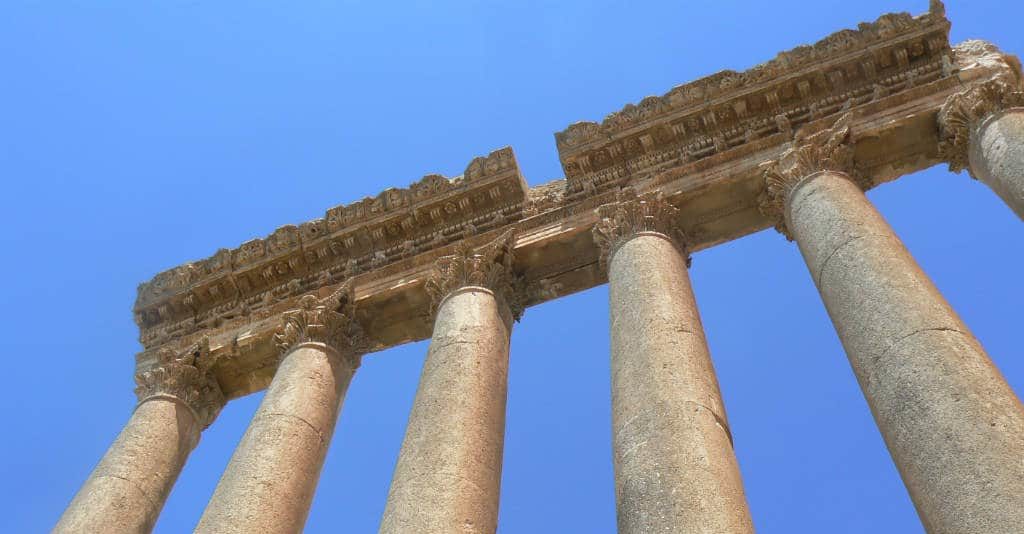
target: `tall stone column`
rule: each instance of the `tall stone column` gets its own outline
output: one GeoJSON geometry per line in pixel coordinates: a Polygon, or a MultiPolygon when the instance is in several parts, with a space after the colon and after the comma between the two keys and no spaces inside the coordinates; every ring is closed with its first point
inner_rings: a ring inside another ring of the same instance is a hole
{"type": "Polygon", "coordinates": [[[676,209],[655,192],[641,196],[626,191],[615,203],[599,207],[600,220],[593,233],[602,251],[602,265],[607,266],[610,286],[613,450],[616,485],[618,532],[625,534],[684,533],[753,533],[753,529],[725,411],[688,274],[688,259],[681,234],[676,229],[676,209]]]}
{"type": "Polygon", "coordinates": [[[795,142],[780,160],[767,164],[763,211],[779,218],[779,228],[796,240],[834,324],[877,423],[926,529],[932,533],[979,534],[997,532],[1024,532],[1024,408],[984,350],[863,193],[855,171],[847,116],[829,130],[795,142]]]}
{"type": "Polygon", "coordinates": [[[434,331],[379,531],[386,534],[435,534],[460,533],[493,534],[497,528],[505,420],[511,322],[521,313],[513,287],[512,254],[514,235],[510,233],[476,251],[464,247],[437,262],[437,274],[426,284],[436,307],[434,331]]]}
{"type": "Polygon", "coordinates": [[[301,308],[287,313],[282,331],[274,337],[283,354],[280,364],[259,408],[231,459],[196,529],[197,533],[248,533],[271,534],[298,533],[303,530],[346,390],[368,344],[355,317],[350,284],[346,283],[333,295],[322,300],[307,295],[300,300],[301,308]]]}
{"type": "Polygon", "coordinates": [[[162,349],[158,356],[158,364],[149,370],[136,375],[138,404],[127,424],[63,514],[53,532],[63,534],[77,534],[89,532],[148,533],[152,530],[162,508],[189,455],[199,441],[201,430],[211,424],[223,406],[224,399],[219,387],[209,371],[215,362],[210,356],[208,341],[204,341],[181,354],[162,349]]]}
{"type": "Polygon", "coordinates": [[[985,183],[999,195],[1020,218],[1024,219],[1024,92],[1014,85],[1002,79],[994,79],[949,97],[939,115],[940,152],[949,162],[950,170],[957,173],[967,168],[971,176],[985,183]]]}

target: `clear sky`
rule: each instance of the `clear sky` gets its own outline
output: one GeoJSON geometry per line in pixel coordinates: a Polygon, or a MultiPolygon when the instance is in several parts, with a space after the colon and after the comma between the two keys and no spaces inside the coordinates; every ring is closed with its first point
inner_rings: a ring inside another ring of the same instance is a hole
{"type": "MultiPolygon", "coordinates": [[[[927,0],[632,1],[370,2],[311,0],[306,2],[165,0],[5,0],[0,3],[0,163],[4,303],[6,382],[0,389],[7,436],[0,441],[0,532],[47,532],[126,421],[134,405],[133,355],[140,350],[131,311],[136,285],[165,269],[321,215],[327,208],[417,180],[427,173],[459,174],[472,157],[511,144],[531,185],[562,177],[552,135],[574,121],[599,119],[625,104],[719,70],[748,68],[785,50],[891,11],[925,12],[927,0]]],[[[797,248],[771,230],[696,254],[691,274],[729,414],[754,521],[761,533],[921,533],[921,528],[797,248]]],[[[513,334],[500,533],[613,533],[616,525],[611,457],[607,288],[601,287],[529,310],[513,334]]],[[[1024,233],[1021,222],[984,185],[937,167],[873,190],[869,195],[1019,392],[1024,392],[1024,351],[1020,340],[1024,233]]],[[[350,388],[308,523],[306,532],[376,532],[427,346],[418,342],[366,357],[350,388]]],[[[191,531],[262,395],[234,400],[201,439],[164,510],[157,533],[191,531]]],[[[1024,53],[1024,4],[1016,0],[953,0],[947,3],[954,41],[983,37],[1014,53],[1024,53]]]]}

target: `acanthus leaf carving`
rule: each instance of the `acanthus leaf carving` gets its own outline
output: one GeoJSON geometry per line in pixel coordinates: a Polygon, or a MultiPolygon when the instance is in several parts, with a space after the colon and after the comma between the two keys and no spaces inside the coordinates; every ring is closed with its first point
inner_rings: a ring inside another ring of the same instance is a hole
{"type": "Polygon", "coordinates": [[[221,359],[211,356],[209,337],[203,337],[200,341],[181,352],[176,352],[168,348],[162,348],[157,353],[157,363],[152,368],[136,373],[135,378],[136,384],[135,393],[140,403],[153,397],[168,396],[177,398],[189,406],[196,416],[201,428],[207,428],[216,418],[226,401],[222,391],[212,371],[221,359]]]}
{"type": "Polygon", "coordinates": [[[617,192],[616,202],[600,206],[596,211],[599,219],[592,231],[594,239],[600,250],[599,262],[602,268],[606,269],[611,258],[617,248],[634,236],[646,232],[658,233],[670,238],[685,255],[686,237],[677,223],[678,209],[666,200],[660,190],[639,195],[630,187],[617,192]]]}
{"type": "Polygon", "coordinates": [[[463,241],[456,245],[454,254],[444,256],[435,261],[435,273],[426,281],[425,288],[431,300],[431,311],[434,315],[445,298],[456,290],[467,287],[482,287],[490,290],[507,304],[515,320],[519,320],[523,311],[523,296],[522,277],[516,274],[513,267],[516,230],[511,228],[496,239],[480,247],[474,248],[463,241]]]}
{"type": "Polygon", "coordinates": [[[345,282],[329,296],[320,299],[313,295],[304,295],[299,300],[299,308],[285,312],[282,318],[282,325],[278,333],[274,334],[274,341],[283,356],[302,343],[322,343],[332,348],[350,360],[354,367],[358,365],[359,357],[370,350],[373,344],[366,334],[356,316],[352,279],[345,282]]]}
{"type": "Polygon", "coordinates": [[[969,165],[969,153],[971,137],[985,119],[1001,111],[1017,107],[1024,107],[1024,91],[1004,78],[996,78],[974,86],[962,92],[949,96],[938,115],[940,157],[947,161],[951,172],[959,173],[966,169],[972,177],[976,178],[969,165]]]}
{"type": "Polygon", "coordinates": [[[775,222],[775,228],[791,241],[792,237],[786,225],[785,216],[786,204],[792,191],[804,178],[820,172],[827,171],[845,174],[865,190],[869,185],[856,168],[851,132],[852,114],[847,113],[837,119],[830,128],[807,135],[802,131],[798,132],[796,137],[778,159],[766,162],[760,166],[764,182],[764,189],[758,200],[759,210],[767,217],[775,222]]]}

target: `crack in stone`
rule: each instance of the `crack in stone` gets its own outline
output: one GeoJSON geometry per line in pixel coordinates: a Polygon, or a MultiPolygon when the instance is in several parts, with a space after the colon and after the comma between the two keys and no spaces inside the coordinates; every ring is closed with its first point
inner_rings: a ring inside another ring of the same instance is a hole
{"type": "Polygon", "coordinates": [[[930,327],[920,329],[895,339],[883,352],[873,359],[876,363],[882,360],[901,343],[907,339],[917,335],[921,333],[933,331],[936,332],[954,332],[964,336],[969,337],[966,333],[954,328],[944,327],[930,327]]]}
{"type": "Polygon", "coordinates": [[[819,288],[821,286],[821,281],[828,264],[838,252],[854,242],[871,237],[885,237],[872,234],[866,234],[853,237],[844,242],[834,249],[822,263],[816,276],[815,281],[819,288]]]}
{"type": "Polygon", "coordinates": [[[274,413],[266,413],[259,417],[264,418],[268,418],[272,416],[275,416],[293,419],[297,420],[303,423],[313,430],[322,445],[326,443],[322,432],[309,422],[303,418],[293,414],[281,413],[272,412],[274,413]]]}
{"type": "Polygon", "coordinates": [[[105,478],[109,478],[122,480],[126,482],[140,493],[155,508],[158,507],[158,503],[148,495],[148,493],[137,483],[130,479],[121,476],[110,474],[102,474],[101,477],[105,478]]]}
{"type": "Polygon", "coordinates": [[[717,425],[723,429],[732,447],[734,448],[734,442],[732,433],[727,422],[714,410],[698,402],[687,400],[686,403],[694,405],[707,411],[712,415],[715,420],[717,425]]]}

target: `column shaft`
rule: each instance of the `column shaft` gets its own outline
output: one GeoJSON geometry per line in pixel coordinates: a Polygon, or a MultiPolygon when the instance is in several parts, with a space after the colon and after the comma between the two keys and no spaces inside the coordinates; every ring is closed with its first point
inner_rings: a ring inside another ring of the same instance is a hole
{"type": "Polygon", "coordinates": [[[507,308],[490,290],[479,287],[465,287],[447,295],[438,309],[433,335],[390,490],[380,532],[390,534],[495,533],[497,524],[504,434],[511,317],[507,308]]]}
{"type": "Polygon", "coordinates": [[[55,527],[54,532],[64,534],[92,532],[147,533],[152,530],[163,505],[182,469],[188,456],[198,441],[201,429],[193,411],[182,402],[170,396],[161,396],[142,400],[127,424],[73,500],[55,527]]]}
{"type": "Polygon", "coordinates": [[[974,336],[960,320],[857,185],[842,174],[825,171],[809,175],[792,188],[786,210],[787,223],[807,263],[884,438],[927,530],[932,533],[978,534],[996,532],[1024,532],[1024,408],[974,336]]]}
{"type": "Polygon", "coordinates": [[[971,136],[970,148],[968,153],[972,174],[986,184],[1002,198],[1020,218],[1024,219],[1024,108],[1012,108],[1005,111],[996,113],[982,122],[971,136]]]}
{"type": "Polygon", "coordinates": [[[291,349],[282,360],[261,404],[222,477],[196,529],[199,533],[252,533],[269,534],[301,532],[307,517],[344,396],[355,368],[353,362],[324,343],[304,342],[291,349]]]}
{"type": "Polygon", "coordinates": [[[723,404],[688,275],[686,259],[667,236],[647,232],[628,239],[612,254],[609,264],[612,358],[613,443],[619,532],[625,534],[684,533],[749,533],[753,530],[723,404]]]}

